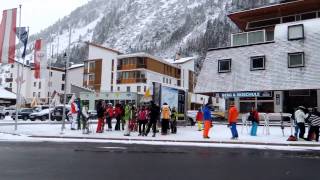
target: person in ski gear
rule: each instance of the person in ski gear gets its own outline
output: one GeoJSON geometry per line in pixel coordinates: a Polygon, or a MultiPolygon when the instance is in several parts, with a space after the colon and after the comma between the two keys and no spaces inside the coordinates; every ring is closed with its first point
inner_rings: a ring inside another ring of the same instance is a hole
{"type": "Polygon", "coordinates": [[[83,129],[82,127],[83,134],[89,134],[89,125],[88,120],[89,122],[88,108],[85,106],[83,106],[82,109],[81,114],[82,112],[82,125],[83,129]]]}
{"type": "Polygon", "coordinates": [[[202,131],[203,127],[202,122],[203,124],[203,113],[201,109],[202,108],[200,108],[197,113],[196,116],[196,120],[198,128],[198,131],[202,131]]]}
{"type": "Polygon", "coordinates": [[[77,129],[80,130],[81,130],[81,119],[82,115],[81,110],[82,110],[81,105],[81,99],[79,98],[77,98],[76,102],[78,111],[77,112],[77,129]]]}
{"type": "Polygon", "coordinates": [[[146,106],[142,106],[138,111],[138,115],[137,115],[139,127],[139,136],[145,136],[145,127],[148,121],[148,112],[147,108],[144,107],[146,106]]]}
{"type": "Polygon", "coordinates": [[[168,127],[169,129],[169,124],[171,113],[169,105],[166,103],[164,103],[161,109],[161,120],[162,118],[161,127],[162,135],[166,135],[167,133],[168,127]]]}
{"type": "Polygon", "coordinates": [[[96,112],[97,110],[98,123],[96,131],[96,133],[101,133],[103,132],[104,120],[104,113],[105,111],[104,102],[101,101],[103,100],[100,100],[97,105],[97,107],[96,112]]]}
{"type": "Polygon", "coordinates": [[[305,130],[305,121],[307,118],[308,117],[307,110],[304,106],[299,106],[295,112],[294,115],[295,119],[297,123],[297,125],[299,129],[299,138],[302,139],[306,139],[304,138],[305,130]]]}
{"type": "Polygon", "coordinates": [[[106,130],[111,131],[112,131],[112,124],[113,112],[114,112],[113,108],[111,104],[108,104],[106,110],[105,114],[106,120],[106,124],[108,125],[108,129],[106,130]]]}
{"type": "Polygon", "coordinates": [[[230,139],[238,139],[239,136],[238,135],[237,126],[236,128],[239,114],[237,109],[234,104],[235,103],[231,103],[230,106],[228,113],[228,121],[229,125],[227,126],[231,127],[232,138],[230,139]]]}
{"type": "Polygon", "coordinates": [[[156,135],[157,128],[156,125],[157,127],[157,122],[159,118],[160,114],[160,109],[158,105],[157,105],[152,101],[151,100],[150,110],[150,114],[149,118],[150,117],[146,132],[146,136],[148,136],[149,133],[152,126],[152,129],[153,133],[152,137],[155,137],[156,135]]]}
{"type": "Polygon", "coordinates": [[[317,110],[316,108],[313,108],[312,112],[310,114],[310,118],[309,116],[308,121],[310,122],[309,133],[308,131],[308,136],[307,140],[310,141],[312,141],[314,138],[315,135],[315,139],[318,143],[319,141],[319,135],[320,119],[320,114],[317,110]]]}
{"type": "Polygon", "coordinates": [[[175,107],[174,106],[171,112],[171,117],[170,126],[171,132],[172,134],[176,134],[177,132],[177,124],[178,112],[177,112],[175,107]]]}
{"type": "Polygon", "coordinates": [[[203,137],[204,139],[208,139],[210,138],[209,135],[210,128],[212,127],[212,122],[211,111],[212,109],[210,104],[209,103],[205,105],[202,111],[203,113],[203,120],[204,126],[203,137]]]}
{"type": "Polygon", "coordinates": [[[257,110],[253,107],[252,106],[252,111],[251,111],[249,116],[248,119],[248,120],[252,122],[252,125],[250,135],[253,136],[257,136],[257,131],[259,124],[259,114],[257,110]]]}
{"type": "Polygon", "coordinates": [[[74,102],[71,103],[71,108],[68,114],[70,117],[71,115],[71,130],[76,130],[77,119],[78,113],[78,107],[76,103],[74,102]]]}
{"type": "Polygon", "coordinates": [[[120,122],[122,118],[122,113],[123,115],[122,109],[120,104],[116,104],[114,112],[114,116],[116,119],[115,131],[120,131],[120,122]]]}
{"type": "Polygon", "coordinates": [[[129,121],[132,119],[133,115],[132,106],[128,104],[126,106],[125,104],[124,115],[125,127],[125,131],[124,136],[130,136],[130,128],[129,124],[130,126],[129,121]]]}

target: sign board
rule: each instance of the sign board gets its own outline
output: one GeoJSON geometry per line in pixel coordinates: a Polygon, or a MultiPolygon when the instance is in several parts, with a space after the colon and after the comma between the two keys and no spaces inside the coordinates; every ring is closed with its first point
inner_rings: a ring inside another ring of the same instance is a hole
{"type": "Polygon", "coordinates": [[[224,93],[220,93],[220,96],[223,98],[227,98],[244,97],[272,97],[272,91],[264,91],[260,92],[236,92],[224,93]]]}

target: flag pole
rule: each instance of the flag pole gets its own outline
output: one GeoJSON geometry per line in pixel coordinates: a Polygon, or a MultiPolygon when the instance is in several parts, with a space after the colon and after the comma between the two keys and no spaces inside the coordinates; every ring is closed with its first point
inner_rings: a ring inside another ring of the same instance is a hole
{"type": "Polygon", "coordinates": [[[63,134],[65,129],[66,110],[66,101],[67,85],[67,81],[68,75],[67,77],[69,63],[70,59],[71,49],[70,50],[71,42],[71,25],[69,28],[69,39],[68,50],[65,65],[65,79],[64,96],[64,104],[62,120],[61,134],[63,134]]]}
{"type": "MultiPolygon", "coordinates": [[[[15,120],[15,124],[14,128],[16,132],[18,129],[18,116],[20,100],[20,88],[21,90],[20,84],[21,86],[20,77],[20,69],[19,60],[18,58],[17,69],[17,76],[16,81],[17,85],[16,102],[16,111],[15,120]]],[[[21,29],[21,10],[22,5],[20,3],[19,8],[19,29],[21,29]]],[[[19,33],[19,39],[21,39],[21,33],[19,33]]],[[[20,49],[19,51],[20,53],[18,54],[21,54],[20,49]]]]}
{"type": "Polygon", "coordinates": [[[54,48],[52,43],[51,48],[51,53],[52,51],[51,58],[49,60],[49,91],[48,96],[49,94],[48,98],[49,108],[49,121],[51,121],[51,111],[50,113],[51,105],[51,95],[52,97],[51,90],[52,83],[51,80],[51,75],[52,67],[51,69],[52,63],[53,54],[53,50],[54,48]]]}

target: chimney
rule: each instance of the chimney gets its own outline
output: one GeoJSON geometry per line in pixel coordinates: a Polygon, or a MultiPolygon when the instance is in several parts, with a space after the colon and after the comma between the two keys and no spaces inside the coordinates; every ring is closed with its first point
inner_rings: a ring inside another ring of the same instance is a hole
{"type": "Polygon", "coordinates": [[[181,54],[180,53],[176,53],[175,61],[181,59],[181,54]]]}

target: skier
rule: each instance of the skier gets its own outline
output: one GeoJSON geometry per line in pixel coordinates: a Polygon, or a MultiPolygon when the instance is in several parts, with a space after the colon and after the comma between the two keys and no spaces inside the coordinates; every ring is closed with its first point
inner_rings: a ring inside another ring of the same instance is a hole
{"type": "Polygon", "coordinates": [[[254,109],[256,108],[252,107],[252,111],[251,111],[249,116],[248,119],[248,120],[252,122],[251,135],[252,136],[257,136],[257,130],[259,123],[259,113],[254,109]]]}
{"type": "Polygon", "coordinates": [[[113,112],[113,108],[111,104],[108,104],[107,108],[106,109],[105,116],[106,114],[106,122],[108,126],[108,129],[106,130],[111,131],[112,131],[112,124],[113,112]]]}
{"type": "Polygon", "coordinates": [[[295,119],[297,123],[297,125],[299,129],[299,138],[305,140],[307,139],[304,138],[305,130],[305,121],[307,118],[308,117],[307,110],[304,106],[299,106],[295,112],[294,115],[295,119]]]}
{"type": "Polygon", "coordinates": [[[145,136],[145,126],[147,122],[148,119],[147,118],[148,110],[143,106],[139,109],[138,113],[137,118],[138,116],[139,132],[139,136],[145,136]]]}
{"type": "Polygon", "coordinates": [[[151,100],[150,113],[150,118],[147,129],[146,133],[146,137],[149,133],[152,126],[153,133],[152,137],[155,137],[156,135],[156,129],[157,131],[156,127],[160,112],[160,109],[158,105],[157,105],[152,101],[151,100]]]}
{"type": "Polygon", "coordinates": [[[203,111],[204,126],[203,137],[205,139],[209,139],[210,137],[208,136],[210,128],[211,128],[212,124],[211,109],[212,109],[210,104],[206,104],[202,111],[203,111]]]}
{"type": "Polygon", "coordinates": [[[82,111],[81,104],[81,99],[79,98],[77,98],[76,102],[78,110],[77,115],[77,129],[80,130],[81,130],[81,115],[82,117],[81,109],[82,111]]]}
{"type": "Polygon", "coordinates": [[[125,131],[124,136],[130,136],[130,122],[128,122],[132,119],[133,115],[132,113],[133,113],[131,105],[127,104],[126,106],[125,104],[124,115],[125,127],[125,131]]]}
{"type": "Polygon", "coordinates": [[[103,102],[100,100],[97,105],[97,111],[98,123],[96,131],[96,133],[101,133],[103,132],[104,120],[104,111],[105,113],[103,102]]]}
{"type": "Polygon", "coordinates": [[[236,139],[234,140],[238,139],[238,132],[236,127],[238,119],[238,115],[239,115],[238,111],[234,104],[235,103],[231,103],[229,111],[229,115],[228,119],[229,125],[227,125],[231,128],[232,138],[230,139],[236,139]]]}
{"type": "Polygon", "coordinates": [[[312,141],[314,138],[315,135],[315,139],[318,143],[319,141],[319,135],[320,119],[320,113],[316,110],[318,109],[314,108],[308,120],[310,122],[310,126],[308,134],[308,138],[307,139],[308,141],[312,141]]]}
{"type": "Polygon", "coordinates": [[[177,132],[177,124],[178,112],[177,112],[175,107],[174,106],[171,112],[171,117],[170,126],[171,132],[172,134],[176,134],[177,132]]]}
{"type": "Polygon", "coordinates": [[[203,127],[202,122],[203,124],[202,120],[203,122],[203,113],[201,109],[202,108],[200,108],[197,113],[196,116],[196,120],[198,127],[198,131],[202,131],[203,127]]]}
{"type": "Polygon", "coordinates": [[[161,127],[162,135],[166,135],[167,133],[168,127],[169,129],[169,124],[171,113],[170,108],[167,103],[164,103],[161,109],[161,116],[162,120],[161,127]]]}
{"type": "Polygon", "coordinates": [[[68,114],[70,117],[71,115],[71,130],[76,130],[76,126],[78,113],[78,108],[76,103],[74,102],[71,103],[71,108],[68,114]]]}
{"type": "Polygon", "coordinates": [[[116,104],[115,108],[114,115],[116,119],[115,131],[120,131],[120,122],[122,115],[122,109],[120,104],[116,104]]]}
{"type": "Polygon", "coordinates": [[[83,117],[82,116],[83,129],[82,127],[83,134],[89,134],[89,126],[88,122],[89,120],[88,109],[85,105],[84,107],[83,105],[82,110],[81,112],[83,117]]]}

